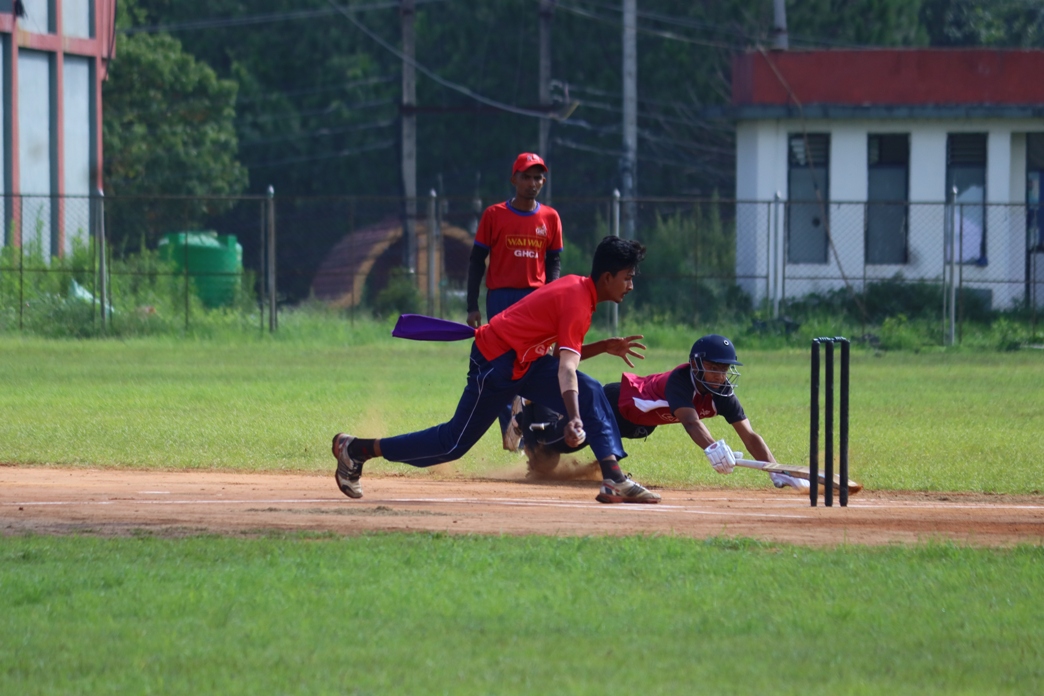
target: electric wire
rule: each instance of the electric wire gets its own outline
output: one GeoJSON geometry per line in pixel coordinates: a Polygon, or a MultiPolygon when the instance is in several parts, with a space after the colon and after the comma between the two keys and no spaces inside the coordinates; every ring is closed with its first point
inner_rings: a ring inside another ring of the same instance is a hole
{"type": "Polygon", "coordinates": [[[297,157],[242,165],[250,169],[257,169],[296,163],[348,157],[388,148],[396,145],[396,141],[392,139],[388,139],[355,148],[347,148],[337,152],[320,155],[297,157]]]}
{"type": "Polygon", "coordinates": [[[414,68],[440,85],[464,95],[478,102],[509,113],[536,118],[558,120],[565,120],[561,115],[552,113],[516,107],[481,95],[462,85],[449,81],[416,61],[380,37],[364,25],[353,16],[351,8],[345,8],[336,4],[332,0],[328,0],[329,4],[335,8],[359,30],[383,48],[414,68]]]}
{"type": "MultiPolygon", "coordinates": [[[[337,10],[332,8],[319,9],[252,15],[240,17],[214,18],[165,24],[133,27],[118,30],[124,34],[189,31],[207,29],[246,26],[322,17],[337,14],[337,10]]],[[[400,3],[396,0],[353,6],[353,11],[364,11],[386,9],[398,9],[400,3]]],[[[413,0],[419,5],[447,1],[445,0],[413,0]]]]}

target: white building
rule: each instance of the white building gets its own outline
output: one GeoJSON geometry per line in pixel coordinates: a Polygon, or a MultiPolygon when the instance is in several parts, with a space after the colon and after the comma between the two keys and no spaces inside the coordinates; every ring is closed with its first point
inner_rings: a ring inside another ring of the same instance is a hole
{"type": "Polygon", "coordinates": [[[993,308],[1003,309],[1026,300],[1044,305],[1044,238],[1039,207],[1044,164],[1044,51],[932,50],[749,52],[734,59],[732,111],[737,123],[737,273],[740,284],[757,300],[774,301],[849,286],[858,292],[867,282],[896,276],[938,282],[951,272],[960,286],[989,294],[993,308]]]}

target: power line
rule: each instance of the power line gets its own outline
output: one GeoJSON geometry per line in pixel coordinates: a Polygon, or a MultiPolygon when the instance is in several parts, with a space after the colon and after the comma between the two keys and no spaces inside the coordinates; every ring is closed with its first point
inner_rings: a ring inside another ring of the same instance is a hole
{"type": "Polygon", "coordinates": [[[387,119],[381,121],[342,128],[332,129],[324,128],[309,132],[298,133],[272,138],[257,138],[239,141],[240,147],[245,147],[310,138],[324,137],[351,132],[356,132],[379,129],[397,124],[397,119],[387,119]]]}
{"type": "MultiPolygon", "coordinates": [[[[741,49],[747,47],[730,43],[690,38],[671,32],[640,27],[636,27],[637,32],[701,46],[734,50],[741,49]]],[[[622,22],[614,19],[605,18],[587,10],[566,5],[556,5],[556,7],[579,16],[613,26],[622,27],[622,22]]]]}
{"type": "MultiPolygon", "coordinates": [[[[624,156],[623,151],[597,147],[579,143],[559,137],[556,137],[551,140],[555,145],[567,148],[601,155],[610,156],[618,159],[624,156]]],[[[690,169],[696,168],[700,166],[700,162],[684,162],[656,157],[650,157],[639,153],[638,160],[641,161],[690,169]]]]}
{"type": "MultiPolygon", "coordinates": [[[[698,29],[706,29],[732,35],[749,40],[757,39],[748,32],[728,27],[719,23],[704,21],[682,16],[670,15],[639,9],[635,15],[640,19],[649,19],[669,24],[673,26],[683,26],[698,29]]],[[[622,11],[619,4],[615,5],[588,0],[584,3],[618,13],[622,11]]],[[[566,5],[557,5],[564,8],[566,5]]]]}
{"type": "Polygon", "coordinates": [[[481,95],[464,86],[447,80],[403,53],[370,30],[353,16],[353,7],[345,8],[335,4],[333,0],[328,0],[329,4],[336,9],[358,29],[386,50],[410,65],[423,74],[441,85],[466,96],[476,101],[506,112],[537,118],[549,118],[560,121],[565,120],[572,111],[570,107],[564,116],[558,113],[533,110],[519,108],[481,95]]]}
{"type": "MultiPolygon", "coordinates": [[[[690,28],[715,28],[747,40],[747,43],[731,43],[692,38],[671,32],[641,27],[637,27],[638,32],[691,44],[733,50],[747,50],[760,41],[758,36],[736,30],[724,29],[719,24],[702,22],[686,18],[643,11],[638,11],[638,17],[690,28]]],[[[862,44],[809,37],[788,33],[791,43],[811,47],[825,46],[839,48],[881,48],[877,45],[862,44]]],[[[622,27],[622,21],[601,16],[589,10],[558,3],[556,8],[612,26],[622,27]]],[[[619,12],[620,7],[591,2],[589,4],[619,12]]]]}
{"type": "MultiPolygon", "coordinates": [[[[205,29],[255,25],[304,19],[310,19],[337,14],[337,10],[328,8],[318,9],[223,18],[213,18],[158,25],[132,27],[119,30],[122,34],[189,31],[205,29]]],[[[398,8],[400,3],[396,0],[355,6],[352,11],[363,11],[398,8]]],[[[446,1],[444,0],[414,0],[418,5],[446,1]]]]}
{"type": "Polygon", "coordinates": [[[301,117],[328,115],[337,112],[339,108],[350,110],[360,110],[396,104],[393,99],[380,99],[350,104],[332,103],[320,109],[306,111],[294,112],[289,114],[256,116],[236,114],[240,121],[263,122],[283,121],[301,117]]]}
{"type": "Polygon", "coordinates": [[[336,158],[348,157],[391,147],[395,145],[397,141],[390,139],[355,148],[344,149],[338,152],[321,155],[290,158],[280,160],[243,165],[250,169],[257,169],[283,165],[287,164],[322,160],[336,158]]]}
{"type": "Polygon", "coordinates": [[[357,87],[391,82],[396,79],[391,76],[379,76],[360,80],[326,85],[308,89],[285,91],[279,91],[263,94],[253,97],[237,99],[237,104],[251,103],[284,97],[314,94],[341,89],[347,90],[357,87]]]}

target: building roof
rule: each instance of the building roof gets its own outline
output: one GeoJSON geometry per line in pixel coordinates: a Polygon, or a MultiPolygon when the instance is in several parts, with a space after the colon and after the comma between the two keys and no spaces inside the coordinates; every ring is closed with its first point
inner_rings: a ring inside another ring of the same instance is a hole
{"type": "Polygon", "coordinates": [[[732,116],[739,118],[779,118],[803,116],[808,118],[895,117],[1044,117],[1044,50],[955,49],[860,49],[854,50],[782,51],[750,51],[734,56],[732,68],[732,116]]]}

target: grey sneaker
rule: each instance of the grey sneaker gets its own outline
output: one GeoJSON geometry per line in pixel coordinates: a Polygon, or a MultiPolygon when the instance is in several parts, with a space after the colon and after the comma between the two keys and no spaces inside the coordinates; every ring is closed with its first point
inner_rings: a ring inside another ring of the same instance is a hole
{"type": "Polygon", "coordinates": [[[647,489],[637,482],[632,480],[629,473],[623,482],[618,483],[610,480],[604,480],[596,500],[603,503],[635,503],[654,504],[660,502],[662,496],[647,489]]]}
{"type": "Polygon", "coordinates": [[[341,492],[348,497],[357,499],[363,497],[363,493],[360,482],[363,462],[352,459],[348,453],[347,447],[356,437],[343,433],[339,433],[333,437],[332,451],[337,461],[337,466],[335,474],[335,479],[341,492]]]}
{"type": "Polygon", "coordinates": [[[517,417],[522,410],[523,402],[522,397],[516,396],[512,403],[512,417],[508,426],[502,435],[503,445],[503,449],[509,451],[521,454],[523,450],[521,442],[522,438],[522,431],[518,424],[517,417]]]}

